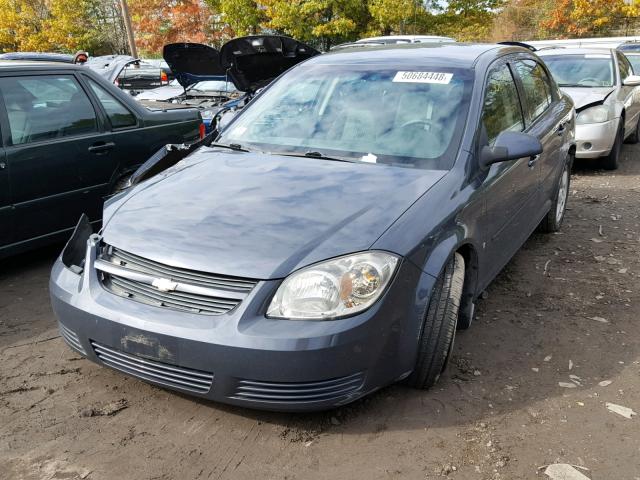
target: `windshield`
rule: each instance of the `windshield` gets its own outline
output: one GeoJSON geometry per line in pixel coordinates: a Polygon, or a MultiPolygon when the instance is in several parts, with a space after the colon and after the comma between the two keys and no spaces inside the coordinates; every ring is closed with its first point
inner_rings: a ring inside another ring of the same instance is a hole
{"type": "Polygon", "coordinates": [[[246,108],[221,136],[220,143],[232,143],[273,153],[307,154],[332,156],[350,160],[428,169],[450,169],[454,162],[466,118],[473,76],[471,71],[444,67],[423,67],[410,72],[378,66],[332,65],[301,66],[286,74],[246,108]]]}
{"type": "Polygon", "coordinates": [[[552,74],[557,84],[561,87],[610,87],[614,85],[614,68],[611,55],[607,53],[600,54],[546,55],[542,57],[552,74]]]}

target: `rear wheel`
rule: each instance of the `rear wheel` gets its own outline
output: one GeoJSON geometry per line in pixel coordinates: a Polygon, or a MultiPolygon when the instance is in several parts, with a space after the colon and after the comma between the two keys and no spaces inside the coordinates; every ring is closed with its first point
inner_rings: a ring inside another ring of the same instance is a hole
{"type": "Polygon", "coordinates": [[[622,146],[624,139],[624,119],[620,118],[620,123],[614,144],[611,151],[607,156],[603,158],[602,163],[602,167],[607,170],[614,170],[618,168],[620,155],[621,155],[622,146]]]}
{"type": "Polygon", "coordinates": [[[419,344],[418,356],[415,368],[407,380],[408,385],[416,388],[427,389],[435,384],[446,367],[453,346],[460,303],[463,291],[465,272],[465,265],[464,258],[459,253],[455,253],[436,282],[423,323],[419,344]]]}
{"type": "Polygon", "coordinates": [[[571,162],[566,162],[565,166],[559,180],[556,196],[550,210],[540,224],[539,230],[545,233],[551,233],[559,231],[565,215],[567,201],[569,193],[570,179],[570,168],[571,162]]]}

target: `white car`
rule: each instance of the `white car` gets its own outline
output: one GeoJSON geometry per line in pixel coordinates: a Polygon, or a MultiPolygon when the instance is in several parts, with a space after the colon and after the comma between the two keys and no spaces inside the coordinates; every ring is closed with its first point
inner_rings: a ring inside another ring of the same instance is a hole
{"type": "Polygon", "coordinates": [[[560,88],[573,99],[577,113],[576,128],[576,158],[601,158],[602,168],[613,170],[617,168],[623,142],[627,140],[632,143],[637,143],[640,139],[639,123],[640,107],[640,76],[635,75],[632,65],[622,53],[614,49],[578,48],[552,48],[536,51],[537,55],[543,59],[560,88]]]}

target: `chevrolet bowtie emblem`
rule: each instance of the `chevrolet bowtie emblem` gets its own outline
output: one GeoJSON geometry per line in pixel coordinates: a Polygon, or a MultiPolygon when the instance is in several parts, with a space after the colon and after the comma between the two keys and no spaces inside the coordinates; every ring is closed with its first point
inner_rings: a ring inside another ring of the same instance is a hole
{"type": "Polygon", "coordinates": [[[153,280],[152,285],[162,292],[167,292],[174,291],[177,287],[177,283],[165,278],[157,278],[153,280]]]}

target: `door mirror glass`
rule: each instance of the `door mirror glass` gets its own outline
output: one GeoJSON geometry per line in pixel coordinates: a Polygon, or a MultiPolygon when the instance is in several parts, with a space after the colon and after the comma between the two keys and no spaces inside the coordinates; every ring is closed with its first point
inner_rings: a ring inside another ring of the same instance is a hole
{"type": "Polygon", "coordinates": [[[629,75],[624,79],[623,84],[625,86],[636,86],[640,85],[640,76],[638,75],[629,75]]]}
{"type": "Polygon", "coordinates": [[[486,146],[482,148],[480,156],[480,166],[486,167],[492,164],[512,160],[539,155],[543,150],[541,142],[537,137],[522,132],[506,131],[502,131],[498,136],[492,146],[486,146]]]}

